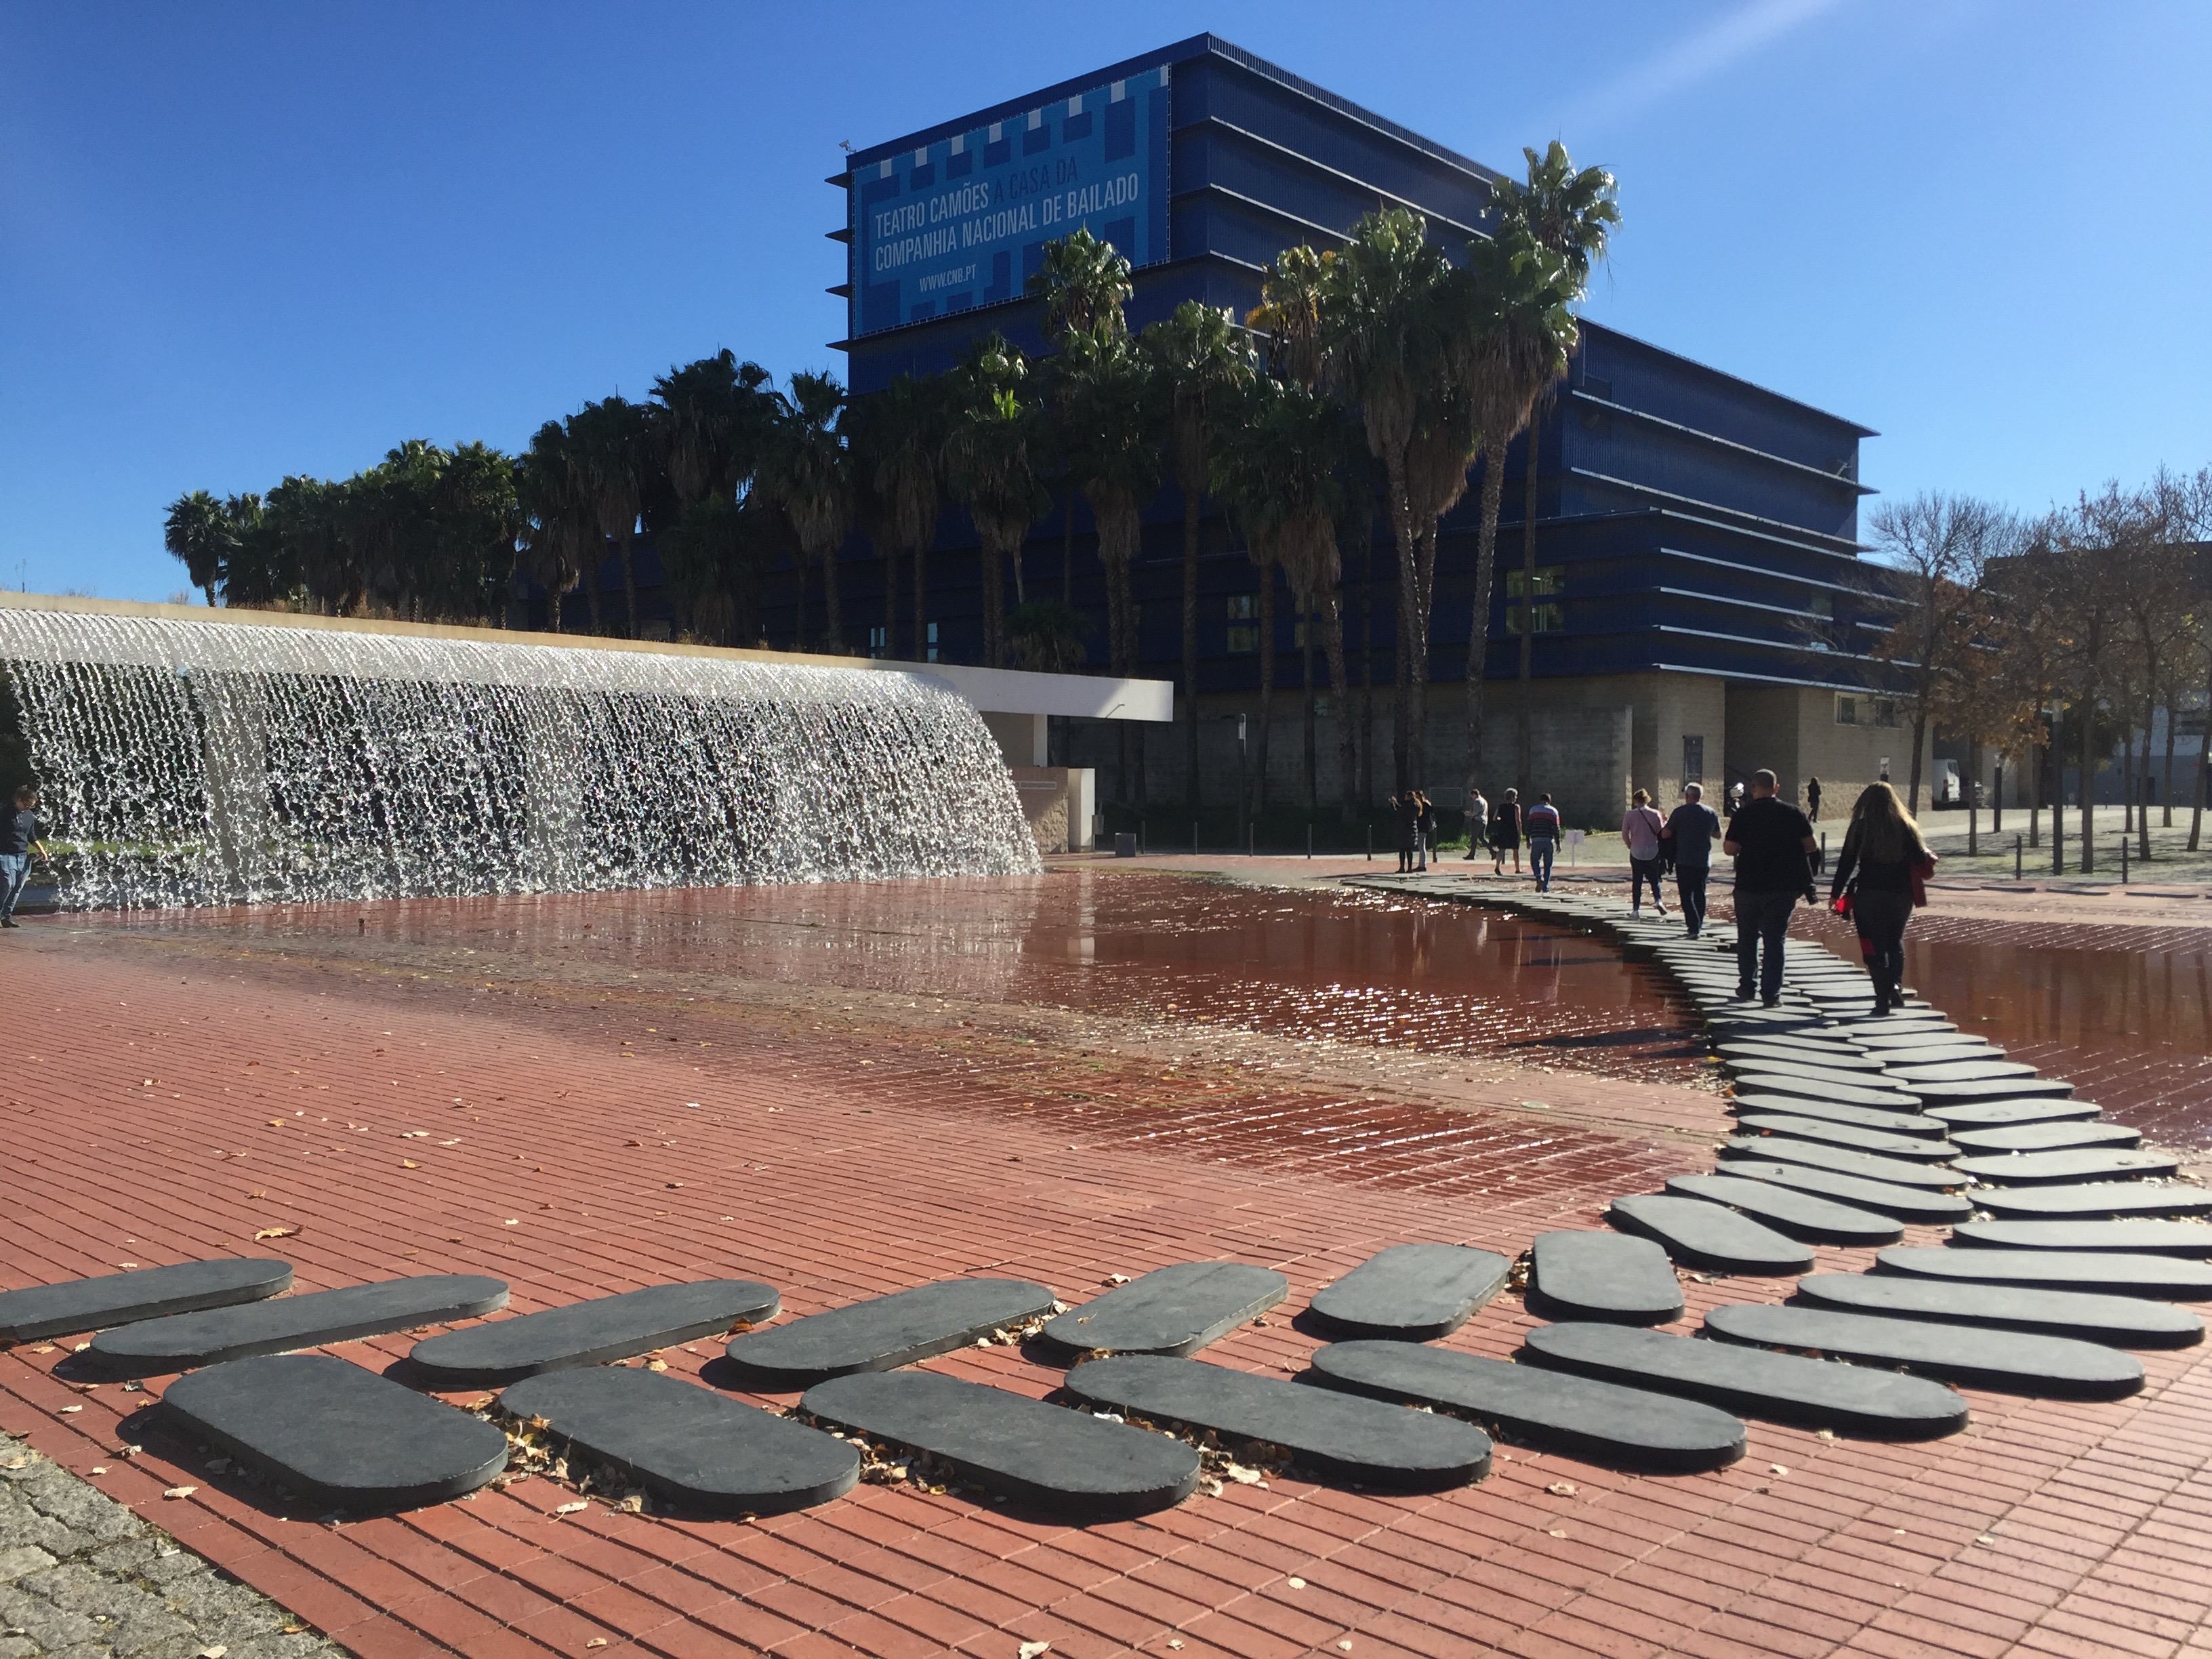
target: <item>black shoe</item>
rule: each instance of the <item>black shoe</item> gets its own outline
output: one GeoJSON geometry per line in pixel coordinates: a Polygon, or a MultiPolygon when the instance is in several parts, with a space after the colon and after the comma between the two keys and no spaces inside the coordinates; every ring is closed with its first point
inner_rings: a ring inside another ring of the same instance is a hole
{"type": "Polygon", "coordinates": [[[1763,1006],[1770,1009],[1778,1007],[1782,1000],[1778,995],[1774,997],[1765,997],[1761,999],[1763,1006]]]}
{"type": "Polygon", "coordinates": [[[9,928],[16,928],[21,925],[10,917],[0,920],[0,927],[9,928]]]}
{"type": "Polygon", "coordinates": [[[1754,988],[1747,985],[1740,985],[1735,991],[1733,1000],[1752,1000],[1758,995],[1754,988]]]}

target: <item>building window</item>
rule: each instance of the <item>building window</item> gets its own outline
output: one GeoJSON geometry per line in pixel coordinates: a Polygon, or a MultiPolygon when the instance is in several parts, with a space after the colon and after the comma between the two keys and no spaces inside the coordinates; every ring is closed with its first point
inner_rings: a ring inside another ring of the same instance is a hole
{"type": "Polygon", "coordinates": [[[1861,723],[1859,718],[1859,699],[1856,696],[1838,694],[1836,700],[1835,723],[1840,726],[1856,726],[1861,723]]]}
{"type": "Polygon", "coordinates": [[[1705,739],[1701,735],[1685,735],[1682,739],[1683,756],[1681,781],[1685,784],[1703,782],[1705,739]]]}
{"type": "Polygon", "coordinates": [[[925,660],[933,663],[939,661],[939,624],[934,621],[927,624],[926,635],[927,642],[925,660]]]}
{"type": "Polygon", "coordinates": [[[1259,595],[1255,594],[1229,595],[1224,605],[1229,624],[1227,634],[1227,651],[1231,653],[1256,653],[1260,647],[1260,632],[1257,623],[1259,595]]]}
{"type": "MultiPolygon", "coordinates": [[[[1540,567],[1534,572],[1533,592],[1538,597],[1561,593],[1564,590],[1564,571],[1562,567],[1540,567]]],[[[1509,599],[1518,599],[1524,597],[1524,580],[1528,573],[1516,569],[1506,573],[1505,591],[1509,599]]]]}
{"type": "Polygon", "coordinates": [[[881,625],[871,627],[868,631],[868,653],[871,658],[882,659],[889,656],[888,629],[881,625]]]}
{"type": "Polygon", "coordinates": [[[1880,728],[1896,728],[1899,723],[1896,701],[1887,698],[1875,698],[1871,700],[1872,724],[1880,728]]]}
{"type": "MultiPolygon", "coordinates": [[[[1537,634],[1564,630],[1563,607],[1556,603],[1538,605],[1525,608],[1533,611],[1533,631],[1537,634]]],[[[1522,630],[1523,607],[1509,606],[1504,615],[1507,635],[1518,636],[1522,630]]]]}

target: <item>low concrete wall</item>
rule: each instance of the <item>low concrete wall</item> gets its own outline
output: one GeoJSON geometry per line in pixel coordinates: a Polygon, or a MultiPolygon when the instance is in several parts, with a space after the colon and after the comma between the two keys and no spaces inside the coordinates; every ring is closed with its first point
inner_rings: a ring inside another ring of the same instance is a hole
{"type": "Polygon", "coordinates": [[[1090,769],[1017,765],[1009,767],[1023,810],[1041,854],[1085,852],[1092,849],[1091,823],[1096,807],[1095,771],[1090,769]]]}

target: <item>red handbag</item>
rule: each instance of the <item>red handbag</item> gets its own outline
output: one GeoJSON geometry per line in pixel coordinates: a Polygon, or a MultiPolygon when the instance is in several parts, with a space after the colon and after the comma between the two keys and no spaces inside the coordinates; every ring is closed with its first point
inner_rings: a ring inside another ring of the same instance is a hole
{"type": "Polygon", "coordinates": [[[1912,902],[1915,908],[1923,908],[1929,903],[1925,883],[1935,875],[1938,857],[1931,851],[1923,853],[1922,859],[1913,866],[1911,876],[1912,888],[1912,902]]]}

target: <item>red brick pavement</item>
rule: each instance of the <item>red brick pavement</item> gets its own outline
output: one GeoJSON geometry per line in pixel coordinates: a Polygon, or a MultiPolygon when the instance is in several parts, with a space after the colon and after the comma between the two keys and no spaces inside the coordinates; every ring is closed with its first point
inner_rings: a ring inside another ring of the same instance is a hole
{"type": "MultiPolygon", "coordinates": [[[[43,926],[27,930],[9,971],[19,1058],[0,1094],[11,1200],[0,1218],[0,1269],[9,1285],[219,1253],[282,1249],[310,1289],[415,1272],[489,1270],[510,1279],[518,1312],[684,1274],[740,1273],[775,1281],[796,1315],[951,1273],[1016,1272],[1079,1299],[1109,1274],[1217,1255],[1279,1267],[1300,1300],[1382,1243],[1438,1237],[1517,1252],[1542,1226],[1594,1224],[1607,1198],[1705,1162],[1675,1126],[1722,1127],[1711,1096],[1547,1074],[1547,1096],[1579,1109],[1569,1125],[1511,1107],[1446,1112],[1190,1066],[1168,1073],[1131,1058],[963,1048],[945,1037],[613,988],[532,996],[481,976],[264,961],[43,926]]],[[[572,1494],[542,1478],[406,1516],[331,1527],[276,1516],[131,1418],[157,1392],[70,1385],[64,1344],[0,1355],[0,1425],[124,1500],[357,1653],[925,1654],[1012,1659],[1018,1642],[1048,1639],[1054,1653],[1605,1656],[2203,1652],[2212,1600],[2212,1372],[2200,1350],[2145,1356],[2151,1385],[2131,1401],[2084,1405],[1973,1394],[1974,1427],[1948,1442],[1893,1447],[1755,1424],[1745,1462],[1714,1475],[1642,1479],[1513,1449],[1480,1487],[1412,1498],[1275,1480],[1133,1522],[1074,1529],[962,1498],[872,1486],[811,1512],[745,1524],[556,1509],[572,1494]]],[[[1274,1317],[1210,1351],[1216,1362],[1279,1374],[1298,1369],[1312,1342],[1274,1317]]],[[[936,1368],[1042,1395],[1057,1376],[1011,1348],[949,1355],[936,1368]]],[[[1508,1354],[1530,1320],[1509,1297],[1450,1340],[1468,1351],[1508,1354]]],[[[1691,1282],[1691,1308],[1771,1297],[1771,1285],[1691,1282]]],[[[405,1352],[399,1337],[335,1350],[373,1366],[405,1352]]],[[[1863,1253],[1822,1250],[1824,1267],[1863,1267],[1863,1253]]],[[[694,1373],[713,1346],[696,1343],[672,1368],[694,1373]]]]}

